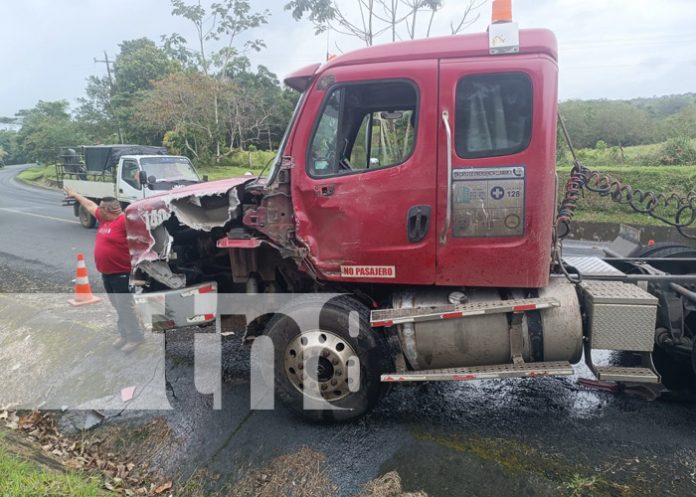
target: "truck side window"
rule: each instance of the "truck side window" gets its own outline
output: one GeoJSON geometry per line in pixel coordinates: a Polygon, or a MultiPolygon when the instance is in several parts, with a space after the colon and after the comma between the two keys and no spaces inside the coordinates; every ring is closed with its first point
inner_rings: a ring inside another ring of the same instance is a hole
{"type": "Polygon", "coordinates": [[[136,162],[132,161],[124,161],[122,168],[122,178],[124,182],[125,182],[134,188],[140,190],[141,186],[139,180],[139,168],[136,162]]]}
{"type": "Polygon", "coordinates": [[[314,133],[309,152],[307,167],[309,174],[316,177],[338,175],[387,167],[403,163],[411,154],[414,147],[418,98],[414,84],[404,81],[380,82],[350,84],[332,89],[326,101],[314,133]]]}
{"type": "Polygon", "coordinates": [[[456,90],[455,119],[455,148],[458,156],[464,158],[473,158],[508,155],[520,152],[528,146],[531,138],[532,120],[532,86],[530,78],[525,73],[499,73],[468,76],[459,80],[456,90]]]}

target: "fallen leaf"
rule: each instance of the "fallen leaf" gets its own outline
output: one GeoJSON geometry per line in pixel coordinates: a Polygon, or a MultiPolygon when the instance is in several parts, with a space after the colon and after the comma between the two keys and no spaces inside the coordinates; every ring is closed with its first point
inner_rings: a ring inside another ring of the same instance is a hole
{"type": "Polygon", "coordinates": [[[123,402],[127,402],[133,399],[133,398],[135,391],[136,386],[130,386],[132,387],[127,387],[122,389],[121,392],[121,397],[123,402]]]}
{"type": "Polygon", "coordinates": [[[169,481],[159,486],[154,490],[155,494],[159,494],[158,495],[171,489],[173,485],[173,481],[169,481]]]}

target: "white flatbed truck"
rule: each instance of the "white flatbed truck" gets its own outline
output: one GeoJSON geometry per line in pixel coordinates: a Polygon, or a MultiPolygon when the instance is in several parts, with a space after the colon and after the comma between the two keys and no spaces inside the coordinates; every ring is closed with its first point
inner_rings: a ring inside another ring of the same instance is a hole
{"type": "MultiPolygon", "coordinates": [[[[98,203],[102,198],[111,197],[118,199],[124,208],[134,202],[175,188],[205,181],[206,177],[201,178],[188,158],[184,156],[167,155],[165,147],[156,147],[136,145],[100,145],[81,147],[80,154],[73,148],[62,148],[59,162],[56,166],[59,183],[98,203]]],[[[64,205],[71,205],[82,226],[88,229],[93,228],[96,223],[95,218],[73,200],[66,199],[64,205]]]]}

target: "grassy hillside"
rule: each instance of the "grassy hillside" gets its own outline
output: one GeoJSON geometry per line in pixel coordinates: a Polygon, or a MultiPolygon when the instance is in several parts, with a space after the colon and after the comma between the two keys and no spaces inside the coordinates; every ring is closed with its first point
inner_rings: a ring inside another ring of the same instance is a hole
{"type": "MultiPolygon", "coordinates": [[[[675,192],[683,195],[696,188],[696,166],[624,166],[615,164],[590,168],[613,177],[617,180],[634,188],[659,193],[668,193],[675,192]]],[[[617,204],[607,197],[603,197],[587,191],[578,203],[578,209],[574,220],[581,221],[606,222],[646,225],[665,225],[660,221],[643,214],[635,213],[629,206],[617,204]]],[[[564,195],[565,185],[570,175],[570,166],[558,166],[559,182],[559,200],[564,195]]]]}

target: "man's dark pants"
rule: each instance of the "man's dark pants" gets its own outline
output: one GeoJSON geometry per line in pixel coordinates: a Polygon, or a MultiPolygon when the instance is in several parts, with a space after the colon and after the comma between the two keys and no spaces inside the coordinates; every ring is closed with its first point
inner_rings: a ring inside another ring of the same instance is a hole
{"type": "Polygon", "coordinates": [[[135,311],[135,304],[129,288],[129,273],[122,274],[102,274],[103,285],[111,303],[117,311],[118,317],[117,327],[121,337],[131,342],[143,341],[143,335],[139,321],[135,311]]]}

